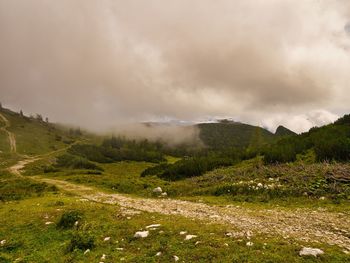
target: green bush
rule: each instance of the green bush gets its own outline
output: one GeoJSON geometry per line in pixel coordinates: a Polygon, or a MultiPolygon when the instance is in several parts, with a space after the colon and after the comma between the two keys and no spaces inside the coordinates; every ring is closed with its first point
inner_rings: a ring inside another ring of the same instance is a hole
{"type": "Polygon", "coordinates": [[[95,239],[93,235],[88,232],[80,232],[76,231],[78,232],[74,232],[69,244],[68,245],[67,250],[70,252],[74,251],[76,249],[83,250],[91,249],[95,247],[95,239]]]}
{"type": "MultiPolygon", "coordinates": [[[[205,172],[214,170],[215,169],[221,167],[229,166],[233,164],[234,160],[230,158],[208,156],[206,157],[198,157],[181,160],[171,165],[168,165],[162,173],[158,175],[161,178],[166,180],[173,181],[191,177],[199,176],[204,174],[205,172]]],[[[153,173],[157,169],[161,170],[161,167],[154,167],[153,173]]]]}
{"type": "Polygon", "coordinates": [[[65,154],[60,156],[56,159],[56,163],[53,168],[47,169],[45,170],[48,171],[55,171],[55,169],[63,167],[65,168],[78,169],[83,169],[98,170],[102,171],[103,169],[95,164],[84,158],[70,154],[65,154]]]}
{"type": "Polygon", "coordinates": [[[82,218],[82,214],[81,212],[76,210],[71,210],[73,211],[68,211],[63,213],[57,224],[57,227],[60,228],[66,229],[71,228],[74,226],[75,222],[81,220],[82,218]]]}

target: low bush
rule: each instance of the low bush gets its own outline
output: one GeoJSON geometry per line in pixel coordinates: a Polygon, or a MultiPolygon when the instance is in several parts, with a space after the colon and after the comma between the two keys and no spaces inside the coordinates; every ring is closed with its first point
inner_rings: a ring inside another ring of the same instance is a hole
{"type": "Polygon", "coordinates": [[[93,249],[95,246],[95,238],[93,235],[88,232],[84,231],[84,232],[77,231],[75,232],[74,232],[69,244],[68,245],[67,249],[70,253],[71,252],[77,249],[84,251],[88,249],[93,249]]]}
{"type": "Polygon", "coordinates": [[[55,171],[55,168],[65,168],[78,169],[82,169],[97,170],[102,171],[103,169],[97,165],[83,157],[77,156],[70,154],[65,154],[60,156],[56,159],[56,163],[53,168],[49,168],[45,170],[48,171],[55,171]]]}
{"type": "Polygon", "coordinates": [[[60,228],[67,229],[71,228],[76,224],[74,223],[82,219],[82,214],[81,212],[76,210],[71,210],[73,211],[68,211],[63,213],[57,224],[57,227],[60,228]]]}

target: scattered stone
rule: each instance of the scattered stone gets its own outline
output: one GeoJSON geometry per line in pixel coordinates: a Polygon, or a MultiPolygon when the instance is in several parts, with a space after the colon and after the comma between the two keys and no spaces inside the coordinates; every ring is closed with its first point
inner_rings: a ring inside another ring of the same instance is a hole
{"type": "Polygon", "coordinates": [[[79,222],[80,221],[76,221],[74,224],[74,226],[78,226],[79,222]]]}
{"type": "Polygon", "coordinates": [[[130,218],[132,217],[127,217],[128,220],[132,219],[130,218]]]}
{"type": "Polygon", "coordinates": [[[162,192],[162,188],[161,187],[157,187],[153,189],[153,193],[161,194],[162,192]]]}
{"type": "Polygon", "coordinates": [[[197,237],[196,235],[186,235],[185,240],[190,240],[197,237]]]}
{"type": "Polygon", "coordinates": [[[157,252],[156,255],[156,256],[160,257],[158,256],[161,256],[162,253],[161,252],[157,252]]]}
{"type": "Polygon", "coordinates": [[[166,197],[167,196],[167,192],[163,192],[162,194],[161,192],[161,196],[166,197]]]}
{"type": "Polygon", "coordinates": [[[109,241],[110,241],[111,238],[109,237],[105,237],[104,240],[104,242],[109,241]]]}
{"type": "Polygon", "coordinates": [[[153,224],[145,227],[147,228],[145,229],[153,228],[157,228],[161,226],[161,224],[153,224]]]}
{"type": "Polygon", "coordinates": [[[84,252],[84,256],[85,255],[90,252],[90,249],[88,249],[84,252]]]}
{"type": "Polygon", "coordinates": [[[125,250],[123,249],[125,248],[116,248],[116,250],[121,251],[125,250]]]}
{"type": "Polygon", "coordinates": [[[106,255],[104,254],[101,256],[101,260],[105,260],[106,259],[106,255]]]}
{"type": "Polygon", "coordinates": [[[187,234],[187,231],[182,231],[178,234],[183,235],[187,234]]]}
{"type": "Polygon", "coordinates": [[[162,230],[157,233],[162,234],[165,232],[162,230]]]}
{"type": "Polygon", "coordinates": [[[54,223],[49,221],[44,223],[46,224],[44,225],[49,225],[54,223]]]}
{"type": "Polygon", "coordinates": [[[350,251],[348,250],[343,250],[343,254],[344,253],[348,255],[350,254],[350,251]]]}
{"type": "Polygon", "coordinates": [[[197,241],[196,241],[195,245],[197,245],[203,242],[197,241]]]}
{"type": "Polygon", "coordinates": [[[254,245],[254,243],[250,241],[246,243],[247,244],[245,245],[250,247],[254,245]]]}
{"type": "Polygon", "coordinates": [[[137,238],[144,238],[148,237],[149,233],[149,231],[139,231],[135,233],[134,237],[137,238]]]}
{"type": "Polygon", "coordinates": [[[323,196],[319,198],[319,200],[323,200],[327,199],[323,196]]]}
{"type": "Polygon", "coordinates": [[[320,249],[314,248],[304,247],[300,250],[299,255],[302,256],[307,256],[311,255],[315,257],[317,257],[319,255],[325,254],[323,253],[325,252],[320,249]]]}
{"type": "Polygon", "coordinates": [[[224,243],[224,246],[228,247],[229,246],[228,243],[224,243]]]}
{"type": "Polygon", "coordinates": [[[1,247],[2,246],[6,244],[6,240],[1,240],[0,243],[1,247]]]}
{"type": "Polygon", "coordinates": [[[175,262],[179,261],[179,257],[175,255],[173,257],[175,262]]]}

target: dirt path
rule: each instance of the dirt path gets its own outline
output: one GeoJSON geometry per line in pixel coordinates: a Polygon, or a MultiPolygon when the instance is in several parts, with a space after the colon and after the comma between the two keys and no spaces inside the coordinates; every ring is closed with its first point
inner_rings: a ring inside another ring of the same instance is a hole
{"type": "Polygon", "coordinates": [[[11,132],[7,129],[10,127],[10,123],[6,117],[2,114],[0,112],[0,117],[3,121],[5,124],[5,126],[1,127],[0,128],[0,129],[8,134],[9,143],[10,145],[10,150],[12,153],[16,153],[17,152],[16,145],[16,141],[14,133],[11,132]]]}
{"type": "Polygon", "coordinates": [[[129,210],[135,210],[149,212],[155,212],[167,215],[180,215],[189,218],[203,220],[207,222],[217,223],[232,226],[233,231],[232,235],[238,237],[245,237],[247,233],[258,234],[279,235],[287,239],[292,238],[302,241],[313,242],[321,242],[333,245],[337,245],[350,251],[350,218],[349,214],[341,213],[335,213],[323,211],[314,211],[307,209],[296,209],[292,211],[288,211],[281,209],[251,209],[234,206],[210,206],[205,204],[171,199],[148,199],[138,198],[117,194],[107,194],[91,187],[71,183],[66,181],[37,177],[33,177],[33,179],[52,184],[63,190],[74,194],[91,201],[113,205],[118,204],[123,208],[129,210]]]}

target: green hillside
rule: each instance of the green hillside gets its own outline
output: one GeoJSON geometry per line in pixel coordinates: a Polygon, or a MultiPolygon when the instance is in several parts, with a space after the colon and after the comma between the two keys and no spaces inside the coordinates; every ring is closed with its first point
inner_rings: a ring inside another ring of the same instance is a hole
{"type": "Polygon", "coordinates": [[[296,135],[283,138],[277,142],[267,147],[264,152],[265,161],[269,163],[275,163],[292,162],[300,158],[314,158],[318,161],[350,161],[350,115],[346,115],[333,123],[325,126],[312,128],[307,132],[300,135],[296,135]]]}
{"type": "Polygon", "coordinates": [[[223,121],[218,123],[206,123],[198,124],[200,131],[200,138],[204,144],[214,149],[231,147],[244,148],[252,145],[253,144],[259,145],[264,144],[271,142],[275,139],[275,135],[267,130],[260,127],[241,123],[227,121],[223,121]]]}
{"type": "MultiPolygon", "coordinates": [[[[38,118],[24,116],[20,114],[7,109],[1,109],[0,114],[10,123],[6,130],[14,134],[17,153],[24,155],[35,155],[42,154],[57,150],[67,146],[75,140],[76,136],[65,129],[60,128],[54,124],[46,122],[38,118]]],[[[2,130],[0,132],[0,151],[3,153],[9,153],[10,151],[8,134],[2,130]]],[[[0,118],[0,124],[3,128],[6,124],[3,119],[0,118]]]]}

